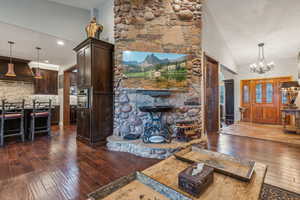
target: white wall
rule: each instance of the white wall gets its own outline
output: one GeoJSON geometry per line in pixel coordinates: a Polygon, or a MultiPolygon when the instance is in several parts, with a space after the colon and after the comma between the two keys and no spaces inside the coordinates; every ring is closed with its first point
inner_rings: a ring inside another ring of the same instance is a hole
{"type": "Polygon", "coordinates": [[[274,60],[275,66],[271,71],[264,74],[251,73],[249,70],[249,66],[248,65],[244,66],[240,66],[238,69],[239,76],[240,80],[248,79],[261,78],[277,77],[288,76],[293,76],[294,80],[297,80],[298,78],[297,59],[298,58],[288,58],[286,59],[282,59],[274,60]]]}
{"type": "MultiPolygon", "coordinates": [[[[237,79],[238,88],[236,88],[236,99],[237,105],[235,113],[236,119],[239,120],[240,118],[240,114],[238,108],[240,105],[240,81],[243,80],[249,79],[264,78],[281,77],[288,76],[292,76],[294,80],[298,80],[297,58],[288,58],[286,59],[282,59],[274,60],[275,64],[275,68],[269,72],[266,73],[261,75],[259,74],[250,72],[249,67],[250,66],[244,66],[238,67],[238,81],[237,79]]],[[[300,107],[300,97],[298,100],[300,107]]]]}
{"type": "Polygon", "coordinates": [[[82,41],[85,37],[85,33],[84,29],[90,18],[90,14],[88,10],[67,6],[60,4],[52,2],[39,0],[0,0],[0,21],[5,23],[14,25],[55,36],[61,39],[65,39],[73,41],[78,42],[82,41]]]}
{"type": "MultiPolygon", "coordinates": [[[[236,72],[238,71],[238,67],[235,63],[233,56],[225,41],[223,36],[222,36],[216,23],[207,5],[207,1],[205,1],[203,8],[203,26],[202,47],[206,54],[215,59],[221,64],[233,71],[236,72]]],[[[226,71],[224,72],[223,72],[225,80],[226,79],[234,79],[235,85],[234,83],[235,91],[235,119],[239,118],[239,116],[237,112],[239,108],[238,96],[239,84],[238,76],[230,73],[231,72],[226,71]]]]}
{"type": "Polygon", "coordinates": [[[206,0],[203,7],[203,27],[202,44],[203,50],[204,50],[206,54],[215,59],[221,64],[225,65],[225,66],[234,71],[237,71],[237,67],[234,61],[232,54],[227,45],[217,26],[213,17],[207,5],[206,6],[207,2],[206,0]]]}
{"type": "Polygon", "coordinates": [[[98,8],[99,11],[98,22],[104,26],[104,29],[102,33],[101,34],[101,39],[102,39],[111,43],[114,43],[114,2],[110,0],[105,2],[98,8]]]}

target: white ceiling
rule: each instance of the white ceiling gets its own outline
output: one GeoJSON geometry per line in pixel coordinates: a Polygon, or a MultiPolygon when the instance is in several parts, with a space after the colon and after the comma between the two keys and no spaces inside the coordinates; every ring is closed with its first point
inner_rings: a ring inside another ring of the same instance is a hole
{"type": "Polygon", "coordinates": [[[61,39],[42,33],[41,33],[11,25],[0,22],[1,37],[0,44],[0,56],[9,56],[9,46],[7,41],[13,41],[16,43],[13,48],[13,57],[31,60],[36,61],[36,51],[35,47],[38,46],[42,48],[40,55],[40,59],[42,63],[46,60],[49,60],[49,63],[62,66],[73,66],[76,62],[76,58],[75,54],[72,50],[76,45],[73,41],[63,40],[65,44],[64,46],[57,45],[57,41],[61,39]]]}
{"type": "Polygon", "coordinates": [[[100,5],[106,1],[109,1],[107,0],[47,0],[50,1],[63,4],[79,8],[87,9],[96,8],[100,6],[100,5]]]}
{"type": "Polygon", "coordinates": [[[260,42],[266,42],[265,51],[267,60],[274,60],[283,58],[297,58],[298,52],[300,52],[300,0],[246,0],[228,0],[224,1],[216,0],[207,0],[207,5],[210,12],[213,16],[220,31],[233,55],[235,61],[238,66],[244,66],[256,61],[258,52],[257,45],[260,42]]]}

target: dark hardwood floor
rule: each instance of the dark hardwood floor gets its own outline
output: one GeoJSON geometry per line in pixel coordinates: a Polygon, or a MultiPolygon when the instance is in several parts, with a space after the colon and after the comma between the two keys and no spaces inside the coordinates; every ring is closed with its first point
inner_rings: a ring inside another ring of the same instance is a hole
{"type": "MultiPolygon", "coordinates": [[[[24,143],[11,142],[3,148],[0,148],[0,200],[53,200],[68,199],[72,200],[85,199],[87,194],[108,183],[120,177],[128,174],[137,170],[142,170],[160,161],[159,160],[140,158],[126,153],[108,152],[105,147],[91,148],[80,142],[76,141],[76,130],[74,126],[70,126],[60,130],[56,127],[53,127],[53,137],[49,138],[45,136],[38,137],[35,142],[31,143],[30,142],[24,143]]],[[[300,149],[280,143],[276,143],[267,141],[263,141],[242,137],[227,135],[210,134],[209,139],[209,148],[224,153],[241,156],[256,160],[269,165],[269,169],[266,179],[267,183],[279,186],[283,185],[287,185],[289,190],[295,191],[299,190],[300,168],[300,149]]]]}
{"type": "Polygon", "coordinates": [[[135,156],[124,153],[109,152],[103,147],[93,149],[80,142],[76,141],[76,130],[74,126],[68,127],[63,130],[58,130],[58,126],[53,128],[53,136],[51,139],[46,136],[39,137],[32,143],[28,142],[23,144],[21,143],[10,144],[0,149],[0,200],[35,200],[86,199],[87,194],[108,183],[118,178],[138,170],[142,170],[158,162],[158,160],[140,158],[135,156]]]}

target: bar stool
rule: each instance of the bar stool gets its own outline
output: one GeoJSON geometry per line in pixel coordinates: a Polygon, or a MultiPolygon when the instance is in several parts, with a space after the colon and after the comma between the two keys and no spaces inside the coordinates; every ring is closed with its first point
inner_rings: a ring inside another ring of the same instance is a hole
{"type": "Polygon", "coordinates": [[[47,132],[49,137],[50,135],[51,137],[51,100],[48,101],[50,102],[38,102],[35,100],[33,100],[33,110],[30,116],[31,121],[30,122],[30,128],[29,133],[30,131],[30,137],[31,141],[34,141],[35,135],[37,133],[47,132]],[[46,125],[47,126],[35,126],[37,125],[36,121],[37,119],[41,119],[43,118],[47,120],[46,125]]]}
{"type": "Polygon", "coordinates": [[[7,102],[4,100],[2,100],[1,110],[0,121],[1,119],[0,128],[0,146],[4,146],[4,139],[8,137],[21,136],[22,141],[23,143],[25,139],[24,128],[24,110],[25,100],[22,100],[22,102],[7,102]],[[9,124],[8,121],[14,121],[12,120],[19,121],[19,129],[9,129],[9,127],[5,127],[9,124]]]}

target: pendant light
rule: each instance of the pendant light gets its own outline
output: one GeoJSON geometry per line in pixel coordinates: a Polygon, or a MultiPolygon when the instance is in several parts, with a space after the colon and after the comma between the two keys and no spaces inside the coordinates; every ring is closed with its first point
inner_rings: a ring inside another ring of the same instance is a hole
{"type": "Polygon", "coordinates": [[[38,65],[36,69],[35,76],[34,78],[37,79],[42,79],[42,78],[39,66],[40,62],[40,52],[41,48],[40,47],[36,47],[37,53],[37,61],[38,65]]]}
{"type": "Polygon", "coordinates": [[[16,77],[16,75],[14,71],[14,64],[12,62],[12,47],[14,44],[14,42],[10,41],[8,41],[10,48],[10,63],[8,65],[8,70],[6,74],[5,75],[5,76],[12,77],[16,77]]]}

